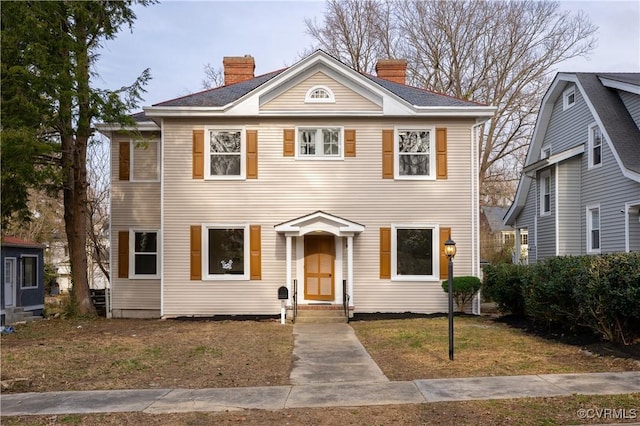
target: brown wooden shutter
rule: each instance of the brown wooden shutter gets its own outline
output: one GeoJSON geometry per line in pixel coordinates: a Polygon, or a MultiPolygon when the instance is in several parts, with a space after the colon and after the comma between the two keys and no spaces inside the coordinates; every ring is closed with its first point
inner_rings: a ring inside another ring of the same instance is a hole
{"type": "Polygon", "coordinates": [[[258,175],[258,149],[257,130],[246,130],[246,141],[247,145],[246,158],[246,175],[247,179],[257,179],[258,175]]]}
{"type": "Polygon", "coordinates": [[[283,147],[283,156],[295,156],[295,129],[284,129],[283,134],[283,138],[284,142],[283,147]]]}
{"type": "Polygon", "coordinates": [[[345,129],[344,132],[345,137],[344,152],[344,157],[356,157],[356,129],[348,129],[350,130],[345,129]]]}
{"type": "Polygon", "coordinates": [[[193,130],[193,146],[192,175],[193,179],[204,179],[204,130],[193,130]]]}
{"type": "Polygon", "coordinates": [[[385,179],[394,179],[394,130],[382,130],[382,177],[385,179]]]}
{"type": "Polygon", "coordinates": [[[202,280],[202,233],[200,225],[192,225],[190,228],[190,280],[202,280]]]}
{"type": "Polygon", "coordinates": [[[130,181],[130,142],[119,142],[119,180],[124,181],[130,181]]]}
{"type": "Polygon", "coordinates": [[[129,274],[129,231],[118,231],[118,278],[128,278],[129,274]]]}
{"type": "Polygon", "coordinates": [[[436,128],[436,179],[447,179],[447,128],[436,128]]]}
{"type": "Polygon", "coordinates": [[[391,279],[391,227],[380,227],[380,279],[391,279]]]}
{"type": "Polygon", "coordinates": [[[250,280],[261,280],[261,225],[250,225],[250,280]]]}
{"type": "Polygon", "coordinates": [[[451,238],[451,228],[447,227],[439,227],[440,252],[440,279],[448,279],[448,260],[445,254],[444,247],[445,249],[445,241],[451,238]]]}

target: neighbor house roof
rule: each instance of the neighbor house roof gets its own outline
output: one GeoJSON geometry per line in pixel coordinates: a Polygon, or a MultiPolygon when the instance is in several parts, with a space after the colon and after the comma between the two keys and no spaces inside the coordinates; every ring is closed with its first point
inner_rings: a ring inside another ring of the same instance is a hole
{"type": "Polygon", "coordinates": [[[43,248],[43,245],[36,242],[15,237],[11,236],[2,236],[1,241],[2,246],[14,247],[37,248],[43,248]]]}
{"type": "Polygon", "coordinates": [[[481,208],[481,212],[483,215],[489,227],[491,232],[512,231],[514,228],[504,225],[503,218],[506,213],[508,209],[504,207],[496,207],[486,206],[481,208]]]}

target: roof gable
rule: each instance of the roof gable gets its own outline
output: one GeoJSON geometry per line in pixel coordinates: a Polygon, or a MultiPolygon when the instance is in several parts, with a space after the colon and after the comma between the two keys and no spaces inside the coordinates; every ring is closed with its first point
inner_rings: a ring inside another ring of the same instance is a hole
{"type": "MultiPolygon", "coordinates": [[[[640,73],[558,73],[554,79],[543,99],[536,123],[524,166],[525,170],[539,160],[541,151],[554,107],[556,103],[569,83],[574,83],[580,92],[603,134],[623,174],[630,179],[640,182],[640,129],[636,125],[616,90],[624,90],[633,93],[640,91],[640,73]]],[[[523,207],[532,181],[531,177],[527,176],[523,173],[519,182],[515,199],[505,217],[505,223],[512,225],[523,207]]]]}

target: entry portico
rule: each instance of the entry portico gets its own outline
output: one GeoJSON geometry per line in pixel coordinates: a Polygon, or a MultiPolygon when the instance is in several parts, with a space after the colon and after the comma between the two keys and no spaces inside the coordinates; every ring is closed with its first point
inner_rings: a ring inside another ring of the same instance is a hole
{"type": "Polygon", "coordinates": [[[349,311],[352,311],[354,306],[353,283],[354,275],[353,271],[354,257],[353,250],[354,236],[364,231],[365,227],[359,224],[321,211],[316,212],[279,224],[275,226],[275,231],[286,236],[286,285],[289,292],[288,306],[292,306],[292,299],[294,292],[305,296],[298,299],[299,303],[308,304],[318,301],[333,303],[341,303],[345,296],[341,285],[336,292],[335,283],[343,280],[343,270],[344,248],[346,240],[346,288],[349,311]],[[294,282],[293,245],[296,241],[295,267],[296,277],[294,282]]]}

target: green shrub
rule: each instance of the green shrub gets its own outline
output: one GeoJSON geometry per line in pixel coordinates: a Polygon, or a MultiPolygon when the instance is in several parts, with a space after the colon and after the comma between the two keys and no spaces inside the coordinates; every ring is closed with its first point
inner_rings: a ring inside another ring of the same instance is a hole
{"type": "MultiPolygon", "coordinates": [[[[452,288],[453,286],[453,298],[460,312],[464,312],[467,304],[471,301],[473,297],[481,288],[481,283],[480,279],[474,276],[459,276],[453,278],[452,288]]],[[[448,294],[448,279],[442,282],[443,290],[448,294]]]]}
{"type": "Polygon", "coordinates": [[[495,302],[497,307],[500,312],[520,317],[525,317],[525,307],[522,289],[523,281],[526,277],[527,271],[527,266],[515,264],[501,264],[491,265],[491,264],[484,267],[483,273],[484,277],[483,288],[483,294],[487,297],[495,302]]]}
{"type": "Polygon", "coordinates": [[[628,345],[640,338],[640,252],[622,253],[595,256],[584,256],[583,266],[578,275],[573,295],[579,323],[595,331],[607,340],[628,345]]]}
{"type": "Polygon", "coordinates": [[[580,325],[579,316],[574,293],[580,285],[579,278],[584,267],[585,257],[578,257],[567,256],[563,257],[554,257],[530,266],[522,282],[522,292],[526,314],[537,322],[549,325],[560,325],[564,328],[571,329],[576,325],[580,325]]]}

